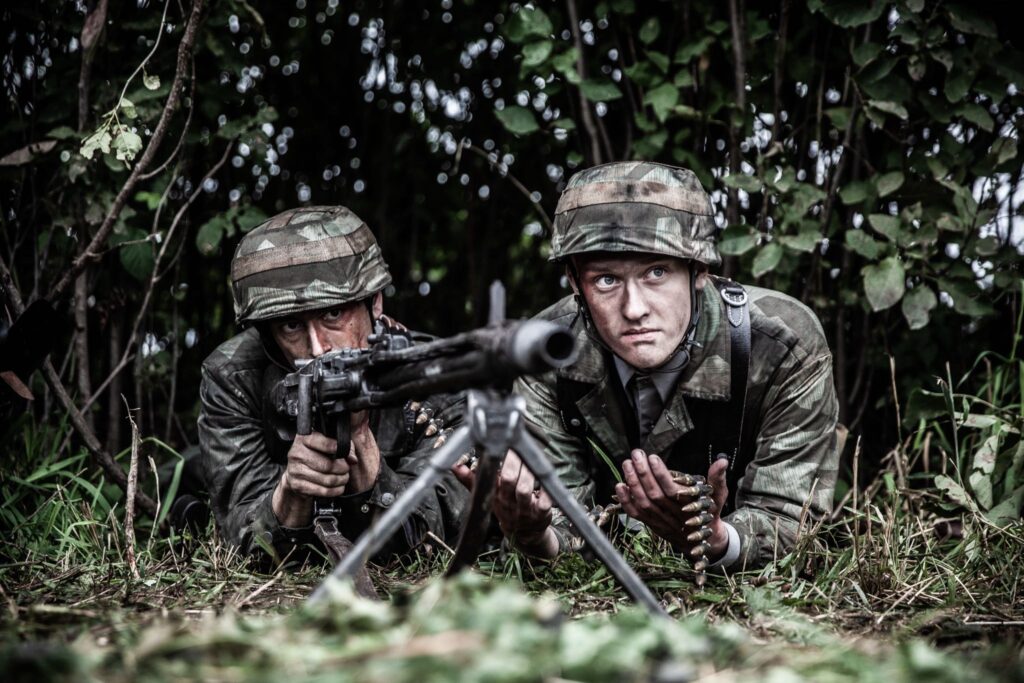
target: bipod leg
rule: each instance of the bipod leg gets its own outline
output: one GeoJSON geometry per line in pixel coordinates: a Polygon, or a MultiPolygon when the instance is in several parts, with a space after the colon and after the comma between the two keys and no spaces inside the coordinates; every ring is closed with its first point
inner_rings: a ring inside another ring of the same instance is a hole
{"type": "Polygon", "coordinates": [[[430,459],[428,465],[422,472],[397,499],[395,503],[364,532],[344,558],[308,598],[307,603],[314,604],[323,601],[329,593],[327,585],[335,580],[353,578],[373,554],[379,550],[413,512],[424,496],[428,494],[438,480],[446,474],[461,454],[471,446],[472,442],[469,426],[461,426],[453,433],[445,445],[439,448],[430,459]]]}
{"type": "Polygon", "coordinates": [[[632,597],[652,614],[664,617],[668,616],[657,599],[588,515],[583,507],[561,481],[539,446],[527,432],[521,431],[513,444],[513,448],[552,498],[553,504],[561,509],[606,567],[632,597]]]}
{"type": "Polygon", "coordinates": [[[476,560],[490,528],[492,504],[496,483],[496,477],[499,471],[503,455],[485,453],[479,462],[474,481],[469,510],[465,514],[457,545],[452,558],[445,573],[449,578],[476,560]]]}

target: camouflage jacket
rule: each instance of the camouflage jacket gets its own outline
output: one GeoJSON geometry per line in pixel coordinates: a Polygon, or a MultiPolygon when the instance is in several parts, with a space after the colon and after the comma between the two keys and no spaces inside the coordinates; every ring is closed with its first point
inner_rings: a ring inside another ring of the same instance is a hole
{"type": "MultiPolygon", "coordinates": [[[[272,388],[287,371],[269,358],[258,332],[251,328],[220,345],[202,364],[201,405],[198,427],[204,474],[216,523],[222,537],[248,554],[257,554],[261,547],[283,558],[298,547],[317,543],[312,528],[284,528],[278,523],[271,506],[271,496],[285,468],[290,442],[280,439],[273,427],[275,419],[268,396],[272,388]]],[[[415,424],[415,415],[409,409],[393,408],[370,412],[370,424],[382,456],[379,479],[371,491],[340,498],[339,528],[348,539],[356,538],[382,510],[390,506],[411,480],[427,466],[435,437],[428,437],[415,424]]],[[[423,501],[405,526],[381,551],[381,555],[400,553],[417,545],[428,531],[445,540],[457,536],[462,510],[469,496],[462,485],[449,473],[423,501]]],[[[464,404],[449,397],[430,397],[436,423],[453,424],[460,417],[464,404]]]]}
{"type": "MultiPolygon", "coordinates": [[[[750,304],[751,347],[747,397],[744,413],[746,455],[729,474],[731,495],[723,517],[737,530],[741,543],[739,560],[730,568],[763,565],[792,547],[800,531],[831,511],[838,461],[836,437],[838,407],[833,382],[832,358],[818,319],[806,306],[779,292],[746,286],[750,304]]],[[[609,504],[615,481],[609,464],[595,452],[595,445],[619,468],[633,446],[661,455],[674,470],[706,475],[709,463],[705,425],[728,405],[730,390],[730,333],[720,292],[709,282],[700,295],[701,315],[690,362],[683,371],[659,421],[643,444],[639,443],[632,413],[609,353],[589,336],[571,295],[536,316],[571,326],[581,352],[573,365],[540,377],[520,380],[515,388],[526,398],[530,431],[540,440],[562,480],[585,506],[609,504]],[[576,407],[564,405],[575,398],[576,407]]],[[[555,526],[563,550],[579,546],[566,518],[556,513],[555,526]]]]}

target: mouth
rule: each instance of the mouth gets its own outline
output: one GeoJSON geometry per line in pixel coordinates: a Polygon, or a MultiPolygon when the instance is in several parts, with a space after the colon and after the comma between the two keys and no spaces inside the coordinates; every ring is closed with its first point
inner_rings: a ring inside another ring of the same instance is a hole
{"type": "Polygon", "coordinates": [[[627,330],[621,334],[623,339],[629,342],[648,341],[653,340],[658,332],[658,329],[646,328],[638,328],[627,330]]]}

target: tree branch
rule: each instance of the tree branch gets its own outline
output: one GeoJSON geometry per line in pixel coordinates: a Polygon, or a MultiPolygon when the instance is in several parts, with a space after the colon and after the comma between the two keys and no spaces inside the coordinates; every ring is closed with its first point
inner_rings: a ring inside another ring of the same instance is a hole
{"type": "MultiPolygon", "coordinates": [[[[600,134],[594,121],[589,101],[580,88],[576,87],[578,95],[584,129],[587,131],[590,143],[590,161],[593,166],[603,163],[600,134]]],[[[583,45],[579,27],[578,11],[574,0],[566,0],[567,9],[573,37],[574,45],[577,51],[577,59],[576,70],[581,79],[586,79],[586,70],[583,52],[583,45]]]]}
{"type": "Polygon", "coordinates": [[[115,199],[100,228],[87,247],[76,259],[50,291],[47,297],[52,301],[58,299],[84,268],[93,261],[112,231],[115,223],[128,199],[132,194],[140,178],[149,166],[165,136],[171,119],[179,104],[184,76],[191,60],[205,0],[194,0],[191,12],[178,50],[176,70],[164,108],[148,145],[115,199]]]}

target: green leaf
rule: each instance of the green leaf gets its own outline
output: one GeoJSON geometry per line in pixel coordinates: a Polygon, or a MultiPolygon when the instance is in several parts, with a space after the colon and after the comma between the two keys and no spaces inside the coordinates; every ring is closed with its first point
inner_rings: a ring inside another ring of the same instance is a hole
{"type": "Polygon", "coordinates": [[[949,499],[967,509],[974,512],[978,512],[978,508],[971,497],[962,486],[946,475],[936,475],[934,482],[936,488],[945,493],[949,499]]]}
{"type": "Polygon", "coordinates": [[[697,41],[681,45],[677,50],[672,60],[678,64],[687,64],[696,57],[706,53],[709,48],[714,42],[714,38],[710,36],[706,36],[697,41]]]}
{"type": "Polygon", "coordinates": [[[759,278],[775,269],[781,260],[783,253],[783,249],[781,245],[776,242],[771,242],[762,247],[754,259],[752,266],[752,273],[755,278],[759,278]]]}
{"type": "Polygon", "coordinates": [[[760,192],[762,188],[762,183],[759,178],[741,173],[735,173],[722,178],[722,183],[728,187],[741,189],[749,193],[753,193],[760,192]]]}
{"type": "Polygon", "coordinates": [[[867,42],[852,49],[852,58],[854,62],[858,67],[862,67],[874,60],[882,50],[882,44],[867,42]]]}
{"type": "Polygon", "coordinates": [[[535,67],[545,62],[551,54],[553,49],[553,42],[550,40],[540,40],[525,45],[522,50],[523,60],[522,65],[525,67],[535,67]]]}
{"type": "Polygon", "coordinates": [[[574,120],[570,118],[560,118],[551,123],[553,127],[562,128],[568,131],[576,130],[577,126],[574,120]]]}
{"type": "Polygon", "coordinates": [[[879,197],[885,197],[899,189],[904,184],[904,174],[900,171],[894,171],[878,176],[875,180],[875,186],[878,192],[879,197]]]}
{"type": "Polygon", "coordinates": [[[879,214],[875,213],[868,216],[869,224],[878,232],[894,243],[898,242],[899,230],[900,232],[901,221],[899,217],[885,214],[879,214]]]}
{"type": "Polygon", "coordinates": [[[106,125],[102,127],[84,139],[80,147],[80,154],[87,159],[91,160],[95,151],[99,150],[105,154],[110,153],[112,137],[106,125]]]}
{"type": "Polygon", "coordinates": [[[944,291],[952,298],[954,310],[963,315],[970,317],[982,317],[994,313],[994,309],[989,305],[976,300],[981,293],[980,289],[972,282],[942,278],[938,282],[940,290],[944,291]]]}
{"type": "Polygon", "coordinates": [[[914,54],[908,60],[907,68],[908,74],[914,81],[919,81],[926,75],[927,69],[927,62],[918,55],[914,54]]]}
{"type": "Polygon", "coordinates": [[[1000,137],[992,146],[991,153],[995,155],[997,164],[1002,164],[1017,157],[1017,142],[1013,138],[1005,137],[1000,137]]]}
{"type": "Polygon", "coordinates": [[[650,105],[654,109],[655,115],[660,122],[664,123],[673,108],[678,103],[679,95],[678,91],[674,85],[670,83],[663,83],[663,84],[647,92],[644,97],[643,102],[646,105],[650,105]]]}
{"type": "Polygon", "coordinates": [[[695,82],[690,70],[685,69],[678,72],[673,79],[673,84],[679,89],[690,88],[694,86],[695,82]]]}
{"type": "Polygon", "coordinates": [[[930,322],[930,312],[937,306],[937,298],[934,292],[926,285],[920,284],[905,295],[901,304],[902,312],[911,330],[924,328],[930,322]]]}
{"type": "Polygon", "coordinates": [[[505,29],[505,33],[512,42],[522,43],[531,38],[549,38],[553,31],[553,26],[551,21],[544,11],[538,8],[527,6],[522,6],[519,11],[514,13],[507,23],[505,29]]]}
{"type": "Polygon", "coordinates": [[[230,223],[224,214],[218,214],[202,225],[197,232],[196,241],[196,245],[201,254],[205,256],[210,256],[217,252],[219,246],[226,233],[231,229],[230,223]]]}
{"type": "Polygon", "coordinates": [[[130,161],[134,159],[137,154],[142,148],[142,140],[140,136],[126,128],[122,126],[112,144],[112,148],[116,154],[116,158],[121,161],[130,161]]]}
{"type": "Polygon", "coordinates": [[[971,6],[957,3],[947,7],[951,24],[957,31],[979,35],[993,39],[998,38],[998,33],[995,20],[971,6]]]}
{"type": "Polygon", "coordinates": [[[881,17],[886,7],[887,3],[880,0],[830,0],[822,3],[821,13],[830,21],[843,28],[851,28],[875,21],[881,17]]]}
{"type": "Polygon", "coordinates": [[[905,271],[901,262],[895,257],[890,256],[884,259],[876,265],[865,266],[862,270],[864,289],[869,303],[873,311],[879,311],[887,309],[899,302],[905,292],[905,271]]]}
{"type": "Polygon", "coordinates": [[[946,77],[944,88],[944,93],[948,102],[955,104],[963,101],[967,95],[975,75],[973,71],[957,60],[946,77]]]}
{"type": "Polygon", "coordinates": [[[578,85],[585,97],[593,102],[606,102],[618,99],[622,97],[622,93],[615,84],[610,81],[602,81],[587,79],[578,85]]]}
{"type": "Polygon", "coordinates": [[[524,107],[516,106],[506,106],[504,109],[495,111],[495,115],[506,130],[518,136],[527,135],[540,129],[532,112],[524,107]]]}
{"type": "Polygon", "coordinates": [[[668,131],[662,129],[654,132],[636,141],[633,150],[634,158],[638,160],[646,160],[657,156],[663,149],[667,141],[668,135],[668,131]]]}
{"type": "Polygon", "coordinates": [[[555,56],[552,60],[552,65],[556,71],[562,75],[568,82],[575,85],[579,85],[582,80],[576,68],[577,61],[579,54],[577,49],[574,47],[566,51],[555,56]]]}
{"type": "MultiPolygon", "coordinates": [[[[122,265],[131,276],[142,283],[148,281],[153,271],[155,260],[152,244],[148,242],[128,244],[119,247],[119,258],[122,265]]],[[[149,235],[143,230],[135,228],[126,230],[114,243],[133,242],[146,239],[149,235]]]]}
{"type": "Polygon", "coordinates": [[[825,115],[829,117],[835,127],[841,130],[845,130],[848,124],[851,111],[851,107],[837,107],[824,110],[825,115]]]}
{"type": "Polygon", "coordinates": [[[848,248],[866,258],[873,261],[878,259],[879,255],[885,252],[886,248],[884,244],[874,239],[864,231],[859,229],[848,229],[845,234],[845,242],[848,248]]]}
{"type": "Polygon", "coordinates": [[[961,233],[964,229],[964,225],[959,219],[959,218],[948,213],[944,213],[936,220],[936,227],[940,230],[950,232],[961,233]]]}
{"type": "Polygon", "coordinates": [[[53,129],[46,133],[45,137],[60,140],[65,140],[78,137],[79,133],[68,126],[60,126],[53,129]]]}
{"type": "Polygon", "coordinates": [[[1014,523],[1019,522],[1021,518],[1020,510],[1024,501],[1024,485],[1015,489],[1011,494],[985,513],[985,516],[989,522],[996,526],[1002,527],[1014,523]]]}
{"type": "Polygon", "coordinates": [[[155,90],[159,89],[161,81],[159,76],[155,74],[150,74],[146,73],[143,78],[143,84],[146,89],[151,90],[155,90]]]}
{"type": "Polygon", "coordinates": [[[670,62],[669,57],[663,53],[654,51],[647,51],[646,53],[649,60],[652,63],[663,73],[667,74],[670,62]]]}
{"type": "Polygon", "coordinates": [[[135,119],[138,115],[135,106],[132,101],[131,101],[126,98],[121,98],[119,105],[119,107],[123,114],[129,119],[135,119]]]}
{"type": "Polygon", "coordinates": [[[874,188],[868,181],[857,181],[846,184],[839,192],[840,198],[843,203],[847,205],[857,204],[874,195],[874,188]]]}
{"type": "Polygon", "coordinates": [[[893,102],[874,100],[868,100],[867,105],[872,108],[882,112],[896,116],[902,120],[907,120],[909,115],[907,109],[901,104],[893,102]]]}
{"type": "Polygon", "coordinates": [[[738,256],[748,252],[756,246],[757,242],[757,234],[747,226],[741,225],[734,225],[726,228],[722,233],[718,242],[719,250],[723,253],[729,255],[738,256]]]}
{"type": "Polygon", "coordinates": [[[638,34],[639,39],[647,46],[656,40],[660,32],[660,24],[657,17],[650,17],[644,22],[639,31],[638,34]]]}
{"type": "Polygon", "coordinates": [[[994,125],[993,119],[986,109],[979,104],[964,102],[958,108],[956,113],[985,131],[992,132],[994,125]]]}
{"type": "Polygon", "coordinates": [[[817,226],[812,223],[805,226],[795,235],[784,235],[778,238],[778,242],[788,249],[803,253],[812,253],[815,249],[822,238],[817,226]]]}

